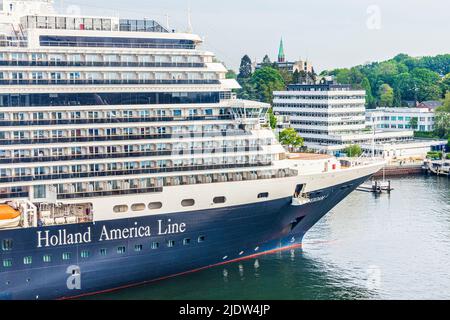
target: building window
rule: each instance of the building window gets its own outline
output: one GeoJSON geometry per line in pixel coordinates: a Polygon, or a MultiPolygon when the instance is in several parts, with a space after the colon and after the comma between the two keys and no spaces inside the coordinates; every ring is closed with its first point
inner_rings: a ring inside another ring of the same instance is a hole
{"type": "Polygon", "coordinates": [[[62,255],[62,259],[65,260],[70,260],[71,258],[71,253],[63,253],[62,255]]]}
{"type": "Polygon", "coordinates": [[[186,199],[182,201],[181,204],[184,207],[194,206],[195,202],[195,200],[191,199],[186,199]]]}
{"type": "Polygon", "coordinates": [[[159,243],[157,242],[152,242],[151,247],[151,249],[158,249],[159,247],[159,243]]]}
{"type": "Polygon", "coordinates": [[[44,255],[43,258],[43,262],[48,263],[52,262],[51,261],[51,255],[44,255]]]}
{"type": "Polygon", "coordinates": [[[117,248],[117,253],[120,254],[124,254],[126,250],[126,248],[122,246],[117,248]]]}
{"type": "Polygon", "coordinates": [[[24,261],[23,259],[25,265],[30,265],[32,262],[32,257],[30,256],[24,257],[24,261]]]}
{"type": "Polygon", "coordinates": [[[12,267],[12,259],[4,259],[3,262],[3,267],[7,268],[12,267]]]}
{"type": "Polygon", "coordinates": [[[2,242],[2,250],[5,251],[11,251],[12,249],[13,244],[13,240],[11,239],[4,239],[2,242]]]}
{"type": "Polygon", "coordinates": [[[114,205],[113,211],[116,213],[123,213],[128,211],[128,206],[126,205],[116,205],[115,207],[114,205]]]}
{"type": "Polygon", "coordinates": [[[134,249],[137,253],[138,252],[142,251],[143,247],[141,244],[137,244],[139,245],[135,245],[134,249]]]}
{"type": "Polygon", "coordinates": [[[183,245],[189,245],[191,241],[191,239],[187,238],[183,240],[183,245]]]}
{"type": "Polygon", "coordinates": [[[264,198],[268,198],[269,197],[269,193],[267,192],[262,193],[258,194],[258,199],[264,198]]]}
{"type": "Polygon", "coordinates": [[[88,258],[90,254],[88,250],[83,250],[82,252],[81,250],[80,257],[84,259],[88,258]]]}
{"type": "Polygon", "coordinates": [[[214,203],[217,204],[221,204],[226,202],[226,198],[223,196],[219,196],[221,197],[215,197],[213,200],[214,203]]]}
{"type": "Polygon", "coordinates": [[[175,241],[173,240],[168,240],[167,242],[167,246],[170,247],[174,247],[175,245],[175,241]]]}
{"type": "Polygon", "coordinates": [[[162,207],[162,203],[160,202],[153,202],[149,204],[148,207],[151,210],[161,209],[162,207]]]}
{"type": "Polygon", "coordinates": [[[101,249],[100,250],[100,255],[102,256],[106,256],[107,254],[107,249],[103,248],[101,249]]]}
{"type": "Polygon", "coordinates": [[[205,236],[202,235],[198,237],[198,243],[201,243],[205,241],[205,236]]]}

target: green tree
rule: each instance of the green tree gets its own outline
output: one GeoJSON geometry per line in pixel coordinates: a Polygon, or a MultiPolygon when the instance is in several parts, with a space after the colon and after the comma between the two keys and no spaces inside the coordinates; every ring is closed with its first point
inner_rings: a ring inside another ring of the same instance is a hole
{"type": "Polygon", "coordinates": [[[227,71],[226,75],[226,79],[237,79],[237,75],[236,75],[235,71],[230,69],[230,70],[227,71]]]}
{"type": "Polygon", "coordinates": [[[248,55],[244,55],[241,61],[240,65],[238,78],[243,79],[247,79],[251,77],[252,73],[252,63],[250,58],[248,55]]]}
{"type": "Polygon", "coordinates": [[[272,63],[268,55],[265,55],[262,61],[262,67],[273,67],[272,63]]]}
{"type": "Polygon", "coordinates": [[[371,108],[375,107],[375,99],[372,93],[372,89],[369,81],[367,77],[366,78],[365,76],[361,82],[361,88],[365,90],[366,92],[366,103],[367,107],[371,108]]]}
{"type": "Polygon", "coordinates": [[[382,84],[379,89],[379,105],[382,107],[392,107],[394,102],[394,90],[387,84],[382,84]]]}
{"type": "Polygon", "coordinates": [[[355,144],[356,145],[351,145],[347,147],[342,151],[347,154],[348,157],[357,157],[361,156],[363,152],[361,147],[360,146],[355,144]]]}
{"type": "Polygon", "coordinates": [[[409,124],[413,130],[417,130],[418,128],[418,118],[416,117],[412,117],[410,121],[409,120],[409,124]]]}
{"type": "Polygon", "coordinates": [[[444,138],[449,137],[450,133],[450,113],[448,112],[441,111],[437,111],[435,117],[435,131],[436,135],[442,138],[444,138]]]}
{"type": "Polygon", "coordinates": [[[412,71],[412,76],[414,80],[417,100],[420,102],[428,100],[436,100],[441,98],[442,94],[441,89],[439,85],[440,77],[436,72],[423,68],[417,68],[412,71]]]}
{"type": "Polygon", "coordinates": [[[288,147],[289,151],[291,151],[295,148],[303,147],[304,143],[304,139],[298,134],[294,128],[287,128],[280,132],[279,136],[279,140],[281,144],[288,147]]]}
{"type": "Polygon", "coordinates": [[[445,93],[450,92],[450,73],[449,73],[444,77],[442,79],[440,85],[443,93],[445,93]]]}
{"type": "Polygon", "coordinates": [[[270,108],[268,111],[269,120],[269,124],[271,128],[271,129],[275,129],[277,125],[277,119],[274,114],[273,112],[273,108],[270,108]]]}
{"type": "Polygon", "coordinates": [[[445,97],[443,101],[443,105],[441,107],[437,108],[437,111],[440,111],[450,113],[450,91],[448,91],[447,93],[446,91],[445,97]]]}
{"type": "Polygon", "coordinates": [[[264,102],[272,104],[273,96],[273,91],[281,91],[285,89],[285,83],[283,78],[279,71],[273,68],[269,67],[264,67],[255,71],[250,80],[251,85],[255,88],[258,98],[258,100],[264,102]]]}

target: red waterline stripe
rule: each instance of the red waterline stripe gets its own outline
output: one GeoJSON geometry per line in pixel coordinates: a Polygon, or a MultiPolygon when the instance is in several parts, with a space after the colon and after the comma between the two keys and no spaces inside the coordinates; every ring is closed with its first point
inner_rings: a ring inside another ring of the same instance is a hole
{"type": "Polygon", "coordinates": [[[235,262],[252,259],[253,258],[274,253],[302,247],[302,244],[296,244],[290,246],[274,249],[254,254],[240,258],[238,258],[199,268],[171,275],[162,277],[156,279],[143,281],[138,283],[130,284],[110,289],[107,289],[90,293],[81,294],[76,296],[68,297],[63,297],[56,300],[68,300],[77,299],[83,297],[91,296],[101,294],[109,293],[128,288],[140,286],[146,284],[155,282],[179,276],[197,272],[214,267],[215,267],[235,262]]]}

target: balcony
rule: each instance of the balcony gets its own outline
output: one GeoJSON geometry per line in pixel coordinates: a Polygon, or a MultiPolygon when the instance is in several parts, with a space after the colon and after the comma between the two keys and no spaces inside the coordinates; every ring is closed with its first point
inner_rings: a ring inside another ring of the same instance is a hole
{"type": "Polygon", "coordinates": [[[206,65],[203,63],[197,63],[181,62],[177,63],[165,62],[104,62],[64,61],[4,61],[0,61],[0,66],[27,66],[60,67],[128,67],[165,68],[204,68],[206,65]]]}
{"type": "Polygon", "coordinates": [[[33,80],[9,79],[11,80],[0,80],[0,85],[197,85],[216,84],[220,84],[220,80],[208,80],[204,79],[200,80],[136,80],[37,80],[39,79],[33,80]]]}

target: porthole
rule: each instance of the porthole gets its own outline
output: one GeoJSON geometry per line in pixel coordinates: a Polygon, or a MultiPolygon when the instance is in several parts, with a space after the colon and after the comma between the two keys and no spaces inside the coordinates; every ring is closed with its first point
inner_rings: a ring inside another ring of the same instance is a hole
{"type": "Polygon", "coordinates": [[[269,193],[267,192],[263,192],[265,193],[259,193],[258,195],[258,199],[268,198],[269,197],[269,193]]]}
{"type": "Polygon", "coordinates": [[[4,259],[3,262],[3,267],[7,268],[12,267],[12,259],[4,259]]]}
{"type": "Polygon", "coordinates": [[[143,247],[141,244],[138,244],[137,246],[136,244],[134,249],[137,253],[138,252],[142,251],[143,247]]]}
{"type": "Polygon", "coordinates": [[[101,250],[100,248],[100,255],[102,256],[106,256],[107,254],[107,249],[106,248],[102,248],[101,250]]]}
{"type": "Polygon", "coordinates": [[[134,211],[144,211],[146,207],[147,206],[143,203],[138,203],[140,204],[134,204],[131,206],[131,210],[134,211]]]}
{"type": "Polygon", "coordinates": [[[62,259],[65,260],[70,260],[71,258],[71,253],[63,253],[62,255],[62,259]]]}
{"type": "Polygon", "coordinates": [[[159,247],[159,243],[157,242],[152,242],[151,247],[151,249],[158,249],[159,247]]]}
{"type": "Polygon", "coordinates": [[[116,213],[123,213],[128,211],[128,206],[126,205],[116,205],[115,207],[114,205],[113,211],[116,213]]]}
{"type": "Polygon", "coordinates": [[[168,240],[167,242],[167,246],[170,247],[174,247],[175,245],[175,241],[173,240],[168,240]]]}
{"type": "Polygon", "coordinates": [[[205,241],[205,236],[201,235],[203,236],[199,236],[198,238],[198,242],[200,243],[205,241]]]}
{"type": "Polygon", "coordinates": [[[183,241],[183,245],[189,245],[191,241],[191,239],[187,238],[186,237],[183,241]]]}
{"type": "Polygon", "coordinates": [[[80,257],[83,258],[88,258],[90,254],[90,252],[86,250],[84,250],[80,252],[80,257]]]}
{"type": "Polygon", "coordinates": [[[162,203],[160,202],[151,202],[153,203],[149,203],[148,207],[150,210],[154,210],[161,209],[162,207],[162,203]]]}
{"type": "Polygon", "coordinates": [[[186,199],[182,201],[181,204],[183,207],[187,207],[194,206],[195,202],[195,200],[193,199],[186,199]]]}
{"type": "Polygon", "coordinates": [[[4,239],[2,242],[2,250],[4,251],[8,251],[12,250],[13,241],[10,239],[4,239]]]}
{"type": "Polygon", "coordinates": [[[28,265],[32,263],[32,257],[30,256],[26,256],[28,257],[24,257],[23,261],[25,265],[28,265]]]}
{"type": "Polygon", "coordinates": [[[124,254],[126,250],[126,248],[122,246],[117,248],[117,253],[120,254],[124,254]]]}
{"type": "Polygon", "coordinates": [[[43,258],[43,262],[48,263],[52,262],[51,261],[51,255],[44,255],[43,258]]]}
{"type": "Polygon", "coordinates": [[[215,197],[213,200],[214,204],[222,204],[226,202],[226,197],[222,196],[218,196],[220,197],[215,197]]]}

